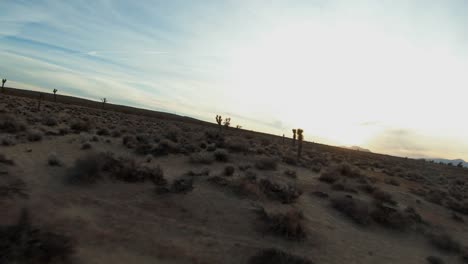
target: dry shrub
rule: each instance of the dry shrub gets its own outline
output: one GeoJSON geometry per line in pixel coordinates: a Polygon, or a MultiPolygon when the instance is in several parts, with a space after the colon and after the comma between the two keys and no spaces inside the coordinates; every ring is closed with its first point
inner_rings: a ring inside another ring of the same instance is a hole
{"type": "Polygon", "coordinates": [[[101,172],[101,163],[102,156],[97,154],[91,154],[84,157],[80,158],[76,160],[74,165],[69,171],[67,176],[67,180],[69,183],[80,184],[89,184],[94,183],[102,177],[101,172]]]}
{"type": "Polygon", "coordinates": [[[303,217],[302,212],[292,209],[285,213],[281,213],[271,214],[267,212],[262,207],[259,211],[260,219],[267,225],[263,228],[268,232],[283,237],[289,240],[293,240],[298,241],[304,240],[307,236],[305,229],[302,224],[303,217]]]}
{"type": "Polygon", "coordinates": [[[360,173],[360,171],[354,168],[347,164],[342,163],[342,164],[337,165],[329,168],[323,173],[321,175],[318,180],[331,184],[337,181],[341,176],[349,178],[361,178],[365,177],[360,173]]]}
{"type": "Polygon", "coordinates": [[[228,149],[233,152],[243,152],[245,153],[249,151],[250,143],[246,140],[242,138],[231,138],[227,140],[226,140],[224,144],[224,146],[228,149]]]}
{"type": "Polygon", "coordinates": [[[227,176],[231,176],[233,175],[235,171],[235,167],[231,165],[229,165],[225,167],[224,170],[224,175],[227,176]]]}
{"type": "Polygon", "coordinates": [[[107,154],[102,154],[102,170],[109,173],[115,179],[131,183],[140,182],[150,181],[157,185],[166,185],[167,183],[162,170],[159,166],[155,167],[148,167],[136,163],[135,159],[122,157],[116,158],[110,153],[105,153],[107,154]]]}
{"type": "Polygon", "coordinates": [[[13,133],[11,134],[21,132],[26,130],[26,124],[21,120],[17,119],[10,115],[1,114],[0,117],[0,132],[13,133]]]}
{"type": "Polygon", "coordinates": [[[49,154],[48,159],[48,165],[51,166],[62,166],[62,164],[61,160],[60,160],[55,152],[53,152],[49,154]]]}
{"type": "Polygon", "coordinates": [[[314,264],[310,260],[297,256],[287,253],[278,249],[265,249],[261,251],[256,255],[252,256],[249,260],[249,264],[314,264]]]}
{"type": "Polygon", "coordinates": [[[263,156],[258,158],[255,161],[255,167],[260,170],[276,170],[277,168],[278,163],[277,159],[272,157],[263,156]]]}
{"type": "Polygon", "coordinates": [[[390,194],[384,191],[377,189],[374,191],[373,191],[372,195],[375,200],[379,202],[386,203],[393,205],[397,205],[397,203],[390,194]]]}
{"type": "Polygon", "coordinates": [[[201,152],[192,154],[191,156],[190,154],[190,160],[192,163],[199,164],[212,164],[214,161],[214,157],[211,153],[204,151],[201,152]]]}
{"type": "Polygon", "coordinates": [[[0,184],[0,197],[4,198],[9,197],[16,196],[14,195],[19,196],[23,198],[27,198],[28,196],[27,191],[26,184],[23,180],[19,179],[10,180],[2,178],[2,180],[0,184]]]}
{"type": "Polygon", "coordinates": [[[42,133],[40,131],[34,130],[32,130],[27,133],[27,138],[30,142],[34,142],[41,141],[42,139],[42,133]]]}
{"type": "Polygon", "coordinates": [[[396,209],[386,206],[382,204],[377,204],[375,208],[371,211],[371,216],[374,221],[386,227],[403,230],[409,226],[410,222],[408,218],[402,213],[396,209]]]}
{"type": "Polygon", "coordinates": [[[271,199],[278,200],[286,204],[293,203],[302,195],[302,191],[291,185],[282,184],[271,181],[267,179],[261,179],[259,183],[260,188],[265,195],[271,199]]]}
{"type": "Polygon", "coordinates": [[[442,232],[430,232],[426,234],[427,238],[432,245],[436,248],[444,252],[451,253],[460,253],[462,248],[460,243],[449,235],[449,234],[442,232]]]}
{"type": "Polygon", "coordinates": [[[227,162],[229,160],[229,156],[228,152],[224,149],[217,149],[213,154],[216,161],[223,162],[227,162]]]}
{"type": "Polygon", "coordinates": [[[11,166],[15,164],[13,160],[7,158],[4,154],[0,154],[0,164],[4,164],[9,165],[11,166]]]}
{"type": "Polygon", "coordinates": [[[441,258],[434,256],[430,256],[426,258],[427,262],[430,264],[444,264],[444,262],[441,258]]]}
{"type": "Polygon", "coordinates": [[[341,197],[332,198],[331,201],[334,208],[350,218],[355,222],[361,225],[366,225],[370,224],[370,213],[368,204],[363,201],[358,199],[354,199],[350,196],[339,196],[341,197]]]}
{"type": "Polygon", "coordinates": [[[172,183],[171,190],[174,193],[187,193],[193,190],[193,179],[185,178],[179,178],[181,179],[177,179],[172,183]]]}
{"type": "Polygon", "coordinates": [[[89,132],[92,126],[91,127],[91,122],[88,120],[87,120],[76,119],[71,121],[70,128],[71,129],[75,132],[77,133],[82,132],[89,132]]]}
{"type": "Polygon", "coordinates": [[[1,226],[0,229],[0,258],[0,263],[22,263],[26,264],[45,263],[70,263],[72,257],[74,253],[74,245],[71,240],[66,236],[38,228],[32,225],[27,211],[23,210],[21,215],[17,223],[11,226],[1,226]]]}

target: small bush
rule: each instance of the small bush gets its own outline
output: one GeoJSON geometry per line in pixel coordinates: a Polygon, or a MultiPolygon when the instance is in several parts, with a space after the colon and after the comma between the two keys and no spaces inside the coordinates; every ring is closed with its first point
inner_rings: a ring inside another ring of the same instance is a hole
{"type": "Polygon", "coordinates": [[[227,162],[229,159],[229,155],[227,151],[223,149],[216,149],[218,150],[214,151],[214,157],[216,161],[223,162],[227,162]]]}
{"type": "Polygon", "coordinates": [[[92,148],[92,145],[88,142],[84,143],[83,143],[81,147],[82,150],[87,150],[92,148]]]}
{"type": "Polygon", "coordinates": [[[178,179],[173,182],[171,188],[171,192],[176,193],[187,193],[193,190],[193,179],[181,178],[182,179],[178,179]]]}
{"type": "Polygon", "coordinates": [[[276,170],[278,161],[275,158],[263,156],[264,157],[257,158],[255,162],[255,167],[260,170],[276,170]]]}
{"type": "Polygon", "coordinates": [[[288,204],[293,203],[302,195],[302,191],[293,186],[276,183],[271,181],[267,179],[263,179],[259,181],[259,186],[263,193],[267,195],[271,199],[279,200],[283,203],[288,204]]]}
{"type": "Polygon", "coordinates": [[[361,225],[368,225],[370,222],[370,215],[368,205],[363,201],[355,199],[349,196],[342,196],[340,197],[334,198],[331,200],[333,208],[334,208],[350,218],[355,222],[361,225]]]}
{"type": "Polygon", "coordinates": [[[449,234],[445,233],[429,233],[428,232],[427,237],[429,241],[433,246],[442,251],[452,253],[459,253],[461,250],[461,246],[459,242],[452,238],[449,234]]]}
{"type": "Polygon", "coordinates": [[[68,182],[72,183],[85,184],[90,184],[95,182],[102,177],[100,172],[101,168],[101,164],[100,164],[102,156],[95,154],[91,154],[76,160],[74,166],[69,170],[68,175],[68,182]]]}
{"type": "Polygon", "coordinates": [[[27,135],[27,139],[31,142],[35,142],[43,140],[42,139],[42,133],[38,131],[32,130],[33,131],[29,131],[27,135]]]}
{"type": "Polygon", "coordinates": [[[432,264],[444,264],[444,262],[441,258],[434,256],[430,256],[426,258],[427,262],[427,263],[432,264]]]}
{"type": "Polygon", "coordinates": [[[349,178],[362,178],[364,177],[358,170],[351,167],[349,164],[343,164],[343,163],[336,166],[330,168],[322,174],[319,178],[319,180],[327,183],[331,184],[335,182],[342,176],[349,178]]]}
{"type": "Polygon", "coordinates": [[[212,154],[207,152],[198,152],[200,153],[195,153],[191,155],[190,156],[190,160],[192,163],[201,164],[211,164],[214,162],[214,158],[212,154]]]}
{"type": "Polygon", "coordinates": [[[0,144],[4,146],[12,146],[16,144],[16,142],[14,138],[10,137],[2,137],[0,140],[0,144]]]}
{"type": "Polygon", "coordinates": [[[17,223],[11,226],[1,226],[0,229],[0,257],[0,263],[23,263],[27,264],[38,263],[69,263],[71,258],[74,253],[74,246],[69,237],[40,229],[31,224],[30,218],[26,210],[23,211],[17,223]]]}
{"type": "Polygon", "coordinates": [[[0,114],[0,131],[8,133],[16,133],[21,132],[26,130],[26,125],[21,121],[9,115],[2,114],[1,116],[0,114]]]}
{"type": "Polygon", "coordinates": [[[91,122],[89,121],[77,119],[73,120],[72,121],[70,127],[70,128],[76,132],[89,132],[91,128],[91,122]]]}
{"type": "Polygon", "coordinates": [[[9,165],[11,166],[15,164],[13,160],[7,158],[4,154],[0,154],[0,164],[4,164],[9,165]]]}
{"type": "Polygon", "coordinates": [[[52,127],[52,126],[56,126],[58,123],[57,119],[51,116],[45,116],[42,120],[42,122],[44,125],[52,127]]]}
{"type": "Polygon", "coordinates": [[[391,205],[397,205],[397,203],[389,193],[376,189],[372,194],[372,195],[376,201],[384,203],[387,203],[391,205]]]}
{"type": "Polygon", "coordinates": [[[249,147],[250,145],[248,141],[244,139],[240,138],[234,138],[226,141],[225,144],[226,148],[233,152],[243,152],[245,153],[249,151],[249,147]]]}
{"type": "Polygon", "coordinates": [[[393,208],[386,206],[382,204],[377,204],[375,208],[371,211],[371,216],[374,221],[386,227],[403,230],[407,228],[410,223],[408,218],[404,214],[393,208]]]}
{"type": "Polygon", "coordinates": [[[23,180],[19,179],[14,180],[6,182],[7,183],[0,184],[0,197],[11,197],[16,195],[23,198],[27,198],[28,196],[27,191],[26,184],[23,180]]]}
{"type": "Polygon", "coordinates": [[[267,249],[260,251],[257,255],[253,256],[249,259],[249,264],[314,264],[310,260],[297,256],[287,253],[278,249],[267,249]]]}
{"type": "Polygon", "coordinates": [[[233,175],[235,171],[235,167],[231,165],[229,165],[225,167],[224,170],[224,175],[227,176],[231,176],[233,175]]]}
{"type": "Polygon", "coordinates": [[[101,129],[97,130],[96,134],[100,136],[109,136],[110,134],[109,130],[105,128],[99,128],[101,129]]]}
{"type": "Polygon", "coordinates": [[[296,171],[292,170],[286,170],[284,173],[285,175],[291,178],[295,179],[297,178],[297,174],[296,171]]]}
{"type": "Polygon", "coordinates": [[[62,162],[59,159],[56,153],[50,153],[48,157],[48,164],[51,166],[62,166],[62,162]]]}
{"type": "Polygon", "coordinates": [[[276,235],[284,237],[289,240],[304,240],[307,235],[302,223],[303,216],[301,212],[293,209],[283,214],[282,213],[274,214],[269,214],[262,208],[259,212],[261,218],[266,225],[266,231],[270,232],[276,235]]]}

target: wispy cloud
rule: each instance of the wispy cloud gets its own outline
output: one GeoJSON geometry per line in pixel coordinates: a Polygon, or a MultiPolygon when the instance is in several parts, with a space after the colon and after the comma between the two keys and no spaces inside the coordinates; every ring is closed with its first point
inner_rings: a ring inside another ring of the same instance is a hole
{"type": "Polygon", "coordinates": [[[162,0],[150,1],[93,0],[73,1],[48,0],[26,1],[2,0],[0,4],[0,73],[20,87],[46,90],[59,89],[61,93],[96,99],[106,96],[112,102],[178,113],[212,121],[214,114],[229,115],[245,128],[266,131],[277,134],[288,133],[291,127],[304,127],[308,138],[323,139],[328,143],[362,142],[364,147],[402,155],[441,155],[468,158],[468,154],[458,142],[468,142],[468,126],[459,120],[466,110],[466,70],[468,66],[468,31],[465,26],[468,21],[465,16],[468,6],[464,1],[413,1],[409,3],[396,3],[389,1],[283,1],[214,1],[190,2],[182,0],[166,1],[162,0]]]}

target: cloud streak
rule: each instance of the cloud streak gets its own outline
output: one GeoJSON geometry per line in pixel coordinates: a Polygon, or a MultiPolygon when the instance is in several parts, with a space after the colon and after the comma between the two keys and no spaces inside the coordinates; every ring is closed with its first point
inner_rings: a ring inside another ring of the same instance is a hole
{"type": "Polygon", "coordinates": [[[77,1],[44,0],[28,1],[5,0],[0,2],[0,73],[20,87],[49,91],[55,88],[66,94],[95,99],[106,97],[112,102],[177,113],[211,121],[216,114],[229,115],[245,128],[280,134],[288,133],[291,127],[303,127],[309,140],[322,139],[331,144],[359,144],[373,150],[401,155],[432,155],[468,158],[468,154],[458,142],[468,142],[468,126],[459,119],[466,110],[466,70],[468,66],[468,31],[464,26],[468,21],[464,15],[468,9],[468,4],[462,1],[415,1],[404,4],[391,1],[366,1],[354,2],[338,0],[328,1],[205,1],[194,3],[181,0],[163,1],[84,0],[77,1]]]}

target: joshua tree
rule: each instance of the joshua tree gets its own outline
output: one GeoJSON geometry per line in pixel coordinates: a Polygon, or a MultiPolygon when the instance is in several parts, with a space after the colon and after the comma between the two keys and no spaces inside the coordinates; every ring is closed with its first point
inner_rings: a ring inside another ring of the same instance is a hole
{"type": "Polygon", "coordinates": [[[239,125],[236,125],[237,130],[238,129],[241,129],[243,127],[239,125]]]}
{"type": "Polygon", "coordinates": [[[303,135],[303,130],[301,129],[297,129],[298,141],[298,151],[297,153],[299,159],[301,156],[302,149],[303,135]]]}
{"type": "Polygon", "coordinates": [[[4,86],[4,85],[7,81],[7,79],[2,79],[2,93],[5,93],[4,86]]]}
{"type": "Polygon", "coordinates": [[[296,129],[292,129],[293,135],[293,142],[292,140],[293,146],[295,146],[296,134],[296,129]]]}
{"type": "Polygon", "coordinates": [[[223,125],[227,128],[231,125],[230,124],[231,118],[225,118],[223,125]]]}
{"type": "Polygon", "coordinates": [[[102,106],[103,109],[105,109],[105,104],[107,103],[107,99],[105,98],[101,98],[102,106]]]}
{"type": "Polygon", "coordinates": [[[54,96],[54,102],[56,102],[56,93],[59,91],[56,89],[53,90],[54,96]]]}
{"type": "Polygon", "coordinates": [[[222,124],[222,116],[218,115],[216,115],[216,121],[219,127],[219,131],[221,132],[222,124]]]}
{"type": "Polygon", "coordinates": [[[43,97],[43,93],[39,92],[38,103],[37,111],[40,111],[41,109],[41,104],[43,97]]]}

